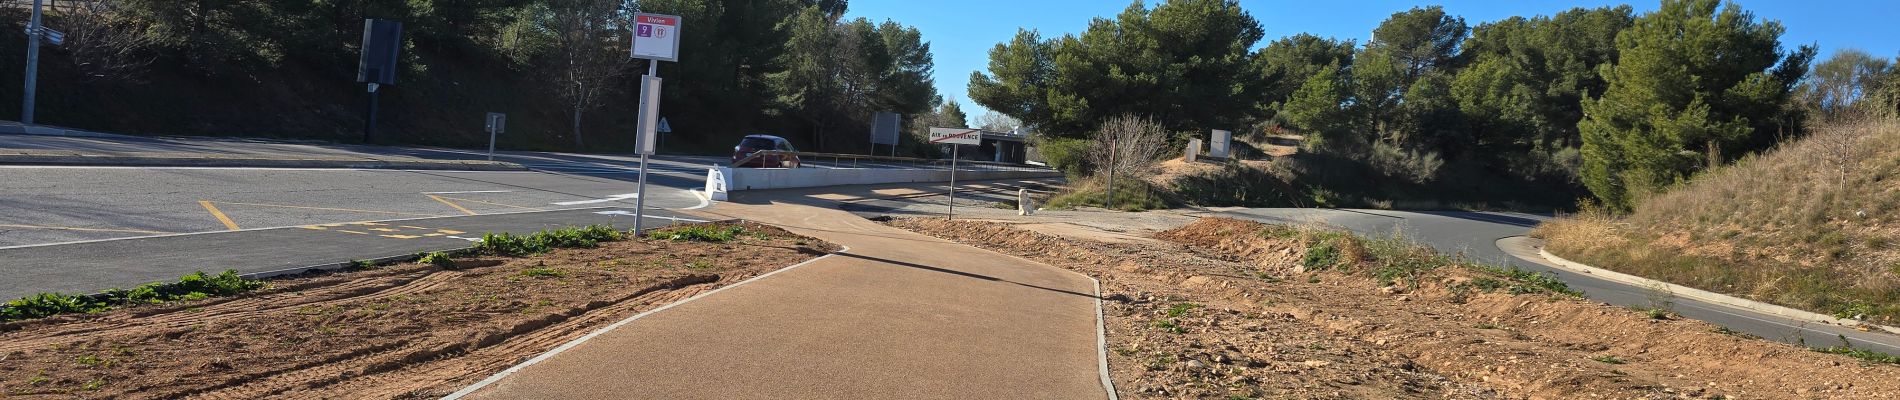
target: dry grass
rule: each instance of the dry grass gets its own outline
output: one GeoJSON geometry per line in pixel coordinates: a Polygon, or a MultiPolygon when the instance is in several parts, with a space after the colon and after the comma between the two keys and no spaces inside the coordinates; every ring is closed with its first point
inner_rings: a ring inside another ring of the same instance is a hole
{"type": "Polygon", "coordinates": [[[1859,117],[1833,121],[1817,127],[1814,135],[1785,144],[1780,148],[1698,176],[1686,184],[1642,200],[1634,212],[1621,217],[1591,210],[1543,225],[1534,234],[1549,240],[1549,250],[1568,258],[1637,275],[1843,316],[1866,315],[1885,322],[1900,316],[1900,215],[1900,137],[1900,119],[1859,117]]]}

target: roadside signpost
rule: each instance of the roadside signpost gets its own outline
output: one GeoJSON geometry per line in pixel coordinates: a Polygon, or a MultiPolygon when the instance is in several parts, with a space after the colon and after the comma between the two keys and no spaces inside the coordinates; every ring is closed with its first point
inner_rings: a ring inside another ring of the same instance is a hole
{"type": "Polygon", "coordinates": [[[42,22],[41,0],[33,0],[31,14],[26,30],[28,38],[27,53],[27,61],[23,91],[21,124],[30,126],[34,124],[38,56],[42,30],[42,22]]]}
{"type": "Polygon", "coordinates": [[[661,131],[669,131],[659,116],[660,97],[662,80],[657,75],[657,66],[660,61],[678,62],[679,40],[682,18],[674,15],[637,13],[633,16],[635,21],[629,57],[647,59],[649,68],[647,74],[641,78],[636,137],[637,150],[640,158],[640,165],[637,190],[634,230],[636,235],[642,234],[646,179],[648,169],[649,157],[655,153],[657,138],[661,131]]]}
{"type": "Polygon", "coordinates": [[[399,54],[402,47],[401,35],[402,23],[398,21],[373,19],[365,19],[357,82],[365,84],[369,97],[363,140],[366,144],[372,141],[377,123],[378,99],[378,88],[395,84],[398,69],[399,54]]]}
{"type": "Polygon", "coordinates": [[[506,117],[504,113],[489,112],[486,116],[485,130],[490,134],[490,142],[488,148],[488,160],[493,162],[497,135],[505,130],[505,121],[506,117]]]}
{"type": "Polygon", "coordinates": [[[958,151],[961,145],[980,145],[981,130],[966,128],[941,128],[931,127],[929,134],[929,144],[950,144],[953,150],[950,177],[949,202],[949,212],[946,219],[954,219],[954,204],[955,198],[958,151]]]}

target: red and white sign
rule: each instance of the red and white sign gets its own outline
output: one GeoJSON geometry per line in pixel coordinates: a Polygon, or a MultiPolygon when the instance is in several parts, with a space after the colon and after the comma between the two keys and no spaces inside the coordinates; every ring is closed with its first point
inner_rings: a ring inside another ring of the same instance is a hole
{"type": "Polygon", "coordinates": [[[669,15],[638,13],[635,17],[634,33],[631,47],[632,57],[663,61],[677,62],[680,32],[681,28],[681,17],[669,15]]]}
{"type": "Polygon", "coordinates": [[[936,144],[947,144],[976,145],[980,144],[981,129],[955,128],[940,128],[930,127],[929,143],[936,144]]]}

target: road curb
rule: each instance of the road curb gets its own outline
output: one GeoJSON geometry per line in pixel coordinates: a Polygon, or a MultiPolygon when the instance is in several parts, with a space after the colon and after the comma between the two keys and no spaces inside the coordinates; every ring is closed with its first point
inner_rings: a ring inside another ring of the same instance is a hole
{"type": "Polygon", "coordinates": [[[485,161],[409,160],[296,158],[242,157],[194,155],[112,154],[52,152],[23,152],[15,151],[0,153],[0,165],[102,166],[177,167],[293,168],[391,169],[428,170],[505,171],[524,171],[529,169],[517,163],[485,161]]]}
{"type": "Polygon", "coordinates": [[[1615,282],[1650,288],[1662,288],[1669,291],[1672,296],[1680,297],[1794,319],[1854,328],[1865,328],[1882,331],[1893,334],[1900,334],[1900,328],[1835,317],[1737,297],[1608,270],[1568,260],[1548,252],[1543,246],[1537,246],[1538,254],[1554,266],[1582,274],[1587,274],[1615,282]]]}

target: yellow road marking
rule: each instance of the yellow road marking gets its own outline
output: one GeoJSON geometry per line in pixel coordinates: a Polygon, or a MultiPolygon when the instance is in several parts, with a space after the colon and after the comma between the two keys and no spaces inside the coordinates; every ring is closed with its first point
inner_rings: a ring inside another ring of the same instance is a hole
{"type": "Polygon", "coordinates": [[[366,235],[369,233],[356,231],[348,230],[336,230],[339,232],[351,233],[352,234],[366,235]]]}
{"type": "Polygon", "coordinates": [[[233,222],[227,215],[222,212],[209,201],[205,200],[200,200],[199,203],[217,219],[231,231],[235,231],[240,229],[238,225],[233,222]]]}
{"type": "Polygon", "coordinates": [[[222,202],[222,204],[270,207],[317,210],[338,211],[383,214],[436,217],[441,215],[385,211],[337,208],[297,206],[270,204],[249,203],[227,202],[222,202]]]}
{"type": "Polygon", "coordinates": [[[436,195],[427,195],[427,197],[444,204],[447,205],[468,215],[476,215],[476,213],[455,203],[436,195]]]}
{"type": "Polygon", "coordinates": [[[305,226],[299,226],[299,228],[314,230],[327,230],[324,227],[316,225],[307,225],[305,226]]]}
{"type": "Polygon", "coordinates": [[[425,229],[430,229],[428,228],[427,228],[416,226],[403,225],[402,227],[412,229],[416,229],[420,230],[425,229]]]}
{"type": "Polygon", "coordinates": [[[0,224],[0,228],[48,229],[53,230],[87,231],[108,232],[142,233],[157,234],[168,234],[172,232],[165,232],[130,229],[98,228],[65,227],[55,226],[20,225],[9,224],[0,224]]]}
{"type": "Polygon", "coordinates": [[[445,229],[438,229],[437,232],[448,235],[457,235],[462,234],[467,232],[445,229]]]}
{"type": "Polygon", "coordinates": [[[367,230],[373,231],[384,232],[395,232],[399,231],[397,229],[385,228],[371,228],[367,230]]]}
{"type": "Polygon", "coordinates": [[[546,211],[546,209],[514,205],[477,200],[443,196],[443,198],[459,201],[470,202],[493,205],[521,209],[539,211],[546,211]]]}

